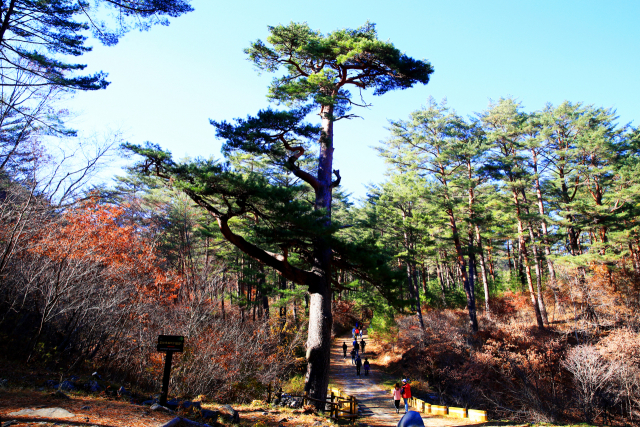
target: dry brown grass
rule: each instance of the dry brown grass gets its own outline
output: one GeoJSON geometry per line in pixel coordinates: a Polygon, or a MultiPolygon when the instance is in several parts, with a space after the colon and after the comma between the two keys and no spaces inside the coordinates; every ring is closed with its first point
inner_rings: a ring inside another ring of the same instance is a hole
{"type": "MultiPolygon", "coordinates": [[[[133,405],[127,402],[93,396],[73,396],[69,399],[63,399],[52,397],[51,393],[15,388],[11,388],[0,391],[0,416],[3,422],[9,420],[14,420],[18,421],[17,427],[24,426],[44,426],[51,425],[125,427],[156,427],[164,424],[176,416],[152,411],[147,407],[133,405]],[[40,407],[59,407],[75,414],[74,418],[56,419],[50,419],[22,416],[8,416],[7,414],[27,408],[37,408],[40,407]],[[88,406],[88,409],[81,409],[88,406]]],[[[320,415],[306,413],[302,410],[297,410],[286,408],[273,409],[266,405],[232,405],[240,414],[240,426],[259,426],[274,427],[280,425],[310,427],[319,421],[326,427],[334,424],[320,415]],[[281,422],[285,417],[287,421],[281,422]]],[[[202,405],[204,409],[217,410],[222,406],[215,403],[207,403],[202,405]]]]}

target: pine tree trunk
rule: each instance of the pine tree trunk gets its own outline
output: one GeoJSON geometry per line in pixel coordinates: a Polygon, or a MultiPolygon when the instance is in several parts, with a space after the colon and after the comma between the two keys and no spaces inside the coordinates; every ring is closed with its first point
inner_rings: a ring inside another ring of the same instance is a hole
{"type": "MultiPolygon", "coordinates": [[[[447,209],[453,236],[454,244],[457,255],[457,265],[462,277],[463,286],[467,299],[467,308],[469,316],[469,322],[471,330],[474,332],[478,332],[478,327],[475,303],[473,273],[467,275],[466,263],[463,255],[462,248],[454,214],[452,209],[447,209]]],[[[470,259],[470,267],[469,271],[472,272],[473,268],[472,262],[470,259]]]]}
{"type": "Polygon", "coordinates": [[[535,179],[535,187],[538,206],[538,211],[540,215],[541,228],[542,232],[542,238],[549,277],[548,284],[554,294],[554,301],[557,306],[558,303],[557,299],[556,276],[554,265],[551,256],[550,242],[548,236],[548,232],[545,214],[544,204],[543,202],[538,170],[537,154],[536,150],[532,150],[532,154],[535,179]]]}
{"type": "Polygon", "coordinates": [[[487,248],[488,254],[488,258],[490,274],[493,282],[495,283],[495,272],[492,254],[492,247],[493,247],[491,238],[488,241],[489,244],[487,248]]]}
{"type": "MultiPolygon", "coordinates": [[[[538,306],[544,324],[549,325],[546,308],[542,292],[542,274],[541,259],[532,226],[531,221],[528,221],[527,226],[530,239],[535,262],[536,280],[536,286],[538,306]]],[[[521,191],[523,199],[523,206],[528,216],[530,213],[526,193],[523,188],[521,191]]]]}
{"type": "Polygon", "coordinates": [[[515,189],[513,190],[514,202],[516,209],[516,213],[518,228],[518,233],[520,250],[520,254],[526,270],[526,278],[531,300],[533,305],[537,324],[539,329],[544,329],[544,324],[535,293],[531,273],[531,268],[528,261],[528,257],[527,248],[524,236],[524,230],[521,215],[520,203],[515,189]]]}
{"type": "MultiPolygon", "coordinates": [[[[298,324],[298,306],[297,302],[298,302],[296,298],[294,298],[292,299],[293,307],[293,316],[294,324],[297,328],[298,324]]],[[[291,290],[293,291],[295,288],[295,283],[292,282],[291,285],[291,290]]]]}
{"type": "Polygon", "coordinates": [[[633,246],[632,242],[628,240],[628,246],[632,259],[634,270],[636,274],[636,275],[640,274],[640,260],[637,252],[633,246]]]}
{"type": "MultiPolygon", "coordinates": [[[[329,382],[328,374],[330,366],[330,342],[332,324],[331,301],[331,293],[329,287],[324,294],[318,292],[310,294],[309,326],[306,357],[307,363],[307,370],[305,380],[305,390],[310,396],[323,402],[325,401],[329,382]]],[[[320,409],[324,410],[324,403],[314,402],[316,407],[322,405],[320,409]]]]}
{"type": "Polygon", "coordinates": [[[427,294],[428,289],[428,285],[427,284],[430,280],[430,276],[428,266],[426,268],[423,262],[422,266],[421,273],[421,274],[423,290],[423,294],[427,294]]]}
{"type": "Polygon", "coordinates": [[[447,305],[446,302],[445,285],[443,277],[444,274],[442,270],[441,265],[438,260],[438,258],[436,258],[436,272],[441,288],[441,295],[444,309],[447,305]]]}
{"type": "Polygon", "coordinates": [[[447,289],[452,290],[455,286],[455,280],[451,267],[448,262],[445,261],[444,266],[446,275],[444,276],[446,277],[447,289]]]}
{"type": "Polygon", "coordinates": [[[509,276],[511,280],[512,278],[512,273],[514,270],[513,259],[512,261],[511,240],[509,239],[506,241],[507,245],[507,255],[509,271],[509,276]]]}
{"type": "Polygon", "coordinates": [[[523,267],[525,263],[529,263],[523,254],[526,250],[526,246],[523,250],[524,239],[521,240],[519,236],[518,243],[518,256],[517,260],[518,274],[519,279],[521,283],[522,291],[526,293],[527,285],[527,281],[523,267]]]}
{"type": "Polygon", "coordinates": [[[264,264],[260,263],[259,262],[258,287],[260,291],[262,301],[262,310],[261,317],[269,319],[270,315],[269,310],[269,302],[268,297],[266,294],[266,277],[264,268],[264,264]]]}
{"type": "MultiPolygon", "coordinates": [[[[542,273],[541,262],[538,251],[537,245],[534,243],[532,243],[532,249],[535,261],[536,281],[536,288],[538,304],[544,324],[547,325],[549,324],[547,314],[546,306],[544,302],[542,291],[542,284],[541,275],[542,273]]],[[[531,236],[533,236],[533,234],[530,224],[529,229],[531,236]]]]}
{"type": "Polygon", "coordinates": [[[417,269],[414,264],[412,271],[412,276],[415,290],[416,310],[420,326],[422,331],[425,332],[425,327],[422,314],[420,297],[419,288],[419,283],[417,275],[417,269]]]}
{"type": "Polygon", "coordinates": [[[480,258],[480,262],[481,272],[484,290],[485,302],[485,311],[487,316],[490,316],[490,305],[489,303],[490,299],[489,290],[489,286],[486,272],[485,261],[482,243],[482,240],[479,228],[476,224],[475,227],[476,238],[478,243],[478,247],[480,258]]]}
{"type": "MultiPolygon", "coordinates": [[[[319,283],[314,289],[310,289],[309,324],[307,346],[307,367],[305,389],[309,396],[315,399],[314,406],[319,410],[324,410],[329,379],[330,351],[332,322],[331,301],[331,267],[332,251],[328,240],[323,237],[319,237],[314,240],[313,265],[312,271],[320,277],[319,283]]],[[[319,141],[320,148],[317,177],[319,184],[315,191],[315,210],[322,210],[325,214],[322,224],[327,230],[331,225],[331,214],[333,163],[333,106],[322,106],[320,112],[322,123],[322,129],[319,141]]]]}

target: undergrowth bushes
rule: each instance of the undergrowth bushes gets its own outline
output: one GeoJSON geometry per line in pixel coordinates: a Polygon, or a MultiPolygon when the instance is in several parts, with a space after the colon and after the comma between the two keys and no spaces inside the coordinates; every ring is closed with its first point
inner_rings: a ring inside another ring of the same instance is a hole
{"type": "MultiPolygon", "coordinates": [[[[640,335],[636,323],[623,326],[592,325],[594,316],[587,318],[583,313],[588,307],[574,287],[569,303],[556,312],[556,324],[540,331],[529,316],[524,295],[508,293],[502,298],[494,299],[492,316],[481,318],[481,331],[473,336],[468,333],[467,314],[462,310],[428,310],[423,313],[426,330],[423,334],[415,317],[401,317],[398,321],[404,346],[416,345],[412,359],[417,366],[419,374],[440,397],[442,402],[449,405],[488,410],[492,418],[534,422],[588,421],[608,421],[614,416],[637,420],[640,400],[640,335]]],[[[605,310],[616,310],[592,300],[589,308],[602,323],[610,318],[605,310]]]]}
{"type": "Polygon", "coordinates": [[[139,391],[156,392],[160,390],[164,360],[163,354],[155,351],[159,334],[185,335],[185,352],[174,356],[170,392],[185,396],[205,394],[222,402],[247,401],[264,396],[263,391],[267,384],[286,380],[297,365],[305,329],[295,321],[284,316],[273,319],[243,316],[238,305],[229,304],[226,289],[233,285],[224,273],[228,267],[221,260],[210,261],[201,275],[186,276],[183,271],[164,266],[154,240],[129,221],[126,209],[90,201],[74,206],[59,214],[41,200],[31,201],[27,196],[22,218],[31,217],[29,224],[16,221],[15,207],[24,195],[17,190],[13,201],[6,191],[0,203],[0,248],[5,249],[0,265],[0,354],[5,358],[21,362],[34,363],[65,375],[77,374],[83,369],[95,370],[117,381],[126,381],[139,391]]]}
{"type": "MultiPolygon", "coordinates": [[[[243,322],[238,318],[221,318],[203,317],[202,327],[186,338],[185,353],[174,355],[170,389],[174,394],[187,397],[203,394],[217,402],[247,402],[265,397],[267,384],[276,384],[287,377],[296,367],[295,349],[302,344],[300,332],[282,331],[279,321],[243,322]]],[[[139,346],[134,340],[127,341],[117,357],[109,357],[105,354],[103,360],[110,370],[120,370],[135,382],[147,384],[149,388],[159,389],[165,359],[155,349],[156,336],[171,325],[155,324],[138,333],[144,344],[139,346]]]]}

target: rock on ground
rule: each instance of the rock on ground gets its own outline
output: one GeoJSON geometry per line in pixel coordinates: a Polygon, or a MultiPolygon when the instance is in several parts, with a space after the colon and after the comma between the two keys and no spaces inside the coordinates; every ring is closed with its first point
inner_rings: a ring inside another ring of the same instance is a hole
{"type": "Polygon", "coordinates": [[[235,423],[239,422],[239,413],[229,405],[223,405],[220,409],[220,413],[227,415],[233,423],[235,423]]]}
{"type": "Polygon", "coordinates": [[[32,416],[52,418],[70,418],[76,415],[62,408],[54,407],[55,408],[30,409],[25,409],[15,412],[6,415],[13,416],[26,416],[24,415],[32,416]]]}
{"type": "Polygon", "coordinates": [[[155,403],[149,408],[153,411],[159,411],[164,412],[169,414],[173,414],[173,411],[168,408],[167,408],[156,403],[155,403]]]}
{"type": "Polygon", "coordinates": [[[201,416],[204,420],[212,422],[216,422],[219,416],[219,411],[215,411],[204,409],[202,410],[201,411],[201,416]]]}

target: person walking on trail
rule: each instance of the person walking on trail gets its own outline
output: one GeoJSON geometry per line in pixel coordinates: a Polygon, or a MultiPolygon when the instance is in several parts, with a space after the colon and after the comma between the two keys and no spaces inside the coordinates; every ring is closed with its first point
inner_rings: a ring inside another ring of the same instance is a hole
{"type": "Polygon", "coordinates": [[[352,331],[352,338],[355,339],[356,337],[356,328],[353,328],[352,331]]]}
{"type": "Polygon", "coordinates": [[[363,364],[364,370],[364,375],[367,376],[369,375],[370,365],[368,358],[365,358],[365,360],[363,364]]]}
{"type": "Polygon", "coordinates": [[[359,350],[360,348],[358,343],[357,340],[354,340],[353,343],[353,347],[356,353],[357,356],[359,354],[359,350]]]}
{"type": "Polygon", "coordinates": [[[360,376],[361,369],[362,365],[362,362],[359,356],[357,356],[356,359],[356,375],[359,376],[360,376]]]}
{"type": "Polygon", "coordinates": [[[361,327],[359,330],[360,338],[362,339],[364,331],[364,327],[361,327]]]}
{"type": "Polygon", "coordinates": [[[392,391],[392,395],[394,402],[396,413],[399,413],[400,407],[400,401],[402,397],[401,394],[402,392],[399,383],[396,383],[394,388],[392,391]]]}
{"type": "Polygon", "coordinates": [[[342,358],[346,358],[347,357],[347,353],[348,347],[346,343],[346,342],[343,341],[343,347],[342,345],[344,357],[342,358]]]}
{"type": "Polygon", "coordinates": [[[360,331],[358,327],[356,327],[355,332],[355,339],[357,339],[360,333],[360,331]]]}
{"type": "Polygon", "coordinates": [[[356,353],[355,349],[352,349],[351,354],[350,352],[351,356],[352,364],[355,364],[356,353]]]}
{"type": "Polygon", "coordinates": [[[360,342],[360,348],[363,355],[365,352],[365,347],[366,343],[363,338],[360,342]]]}
{"type": "Polygon", "coordinates": [[[405,411],[406,414],[408,411],[408,399],[412,397],[411,392],[410,384],[408,383],[407,379],[403,379],[402,382],[403,383],[402,390],[402,397],[404,401],[405,411]]]}

